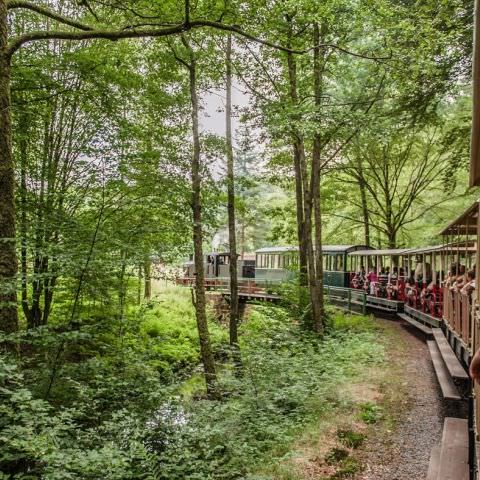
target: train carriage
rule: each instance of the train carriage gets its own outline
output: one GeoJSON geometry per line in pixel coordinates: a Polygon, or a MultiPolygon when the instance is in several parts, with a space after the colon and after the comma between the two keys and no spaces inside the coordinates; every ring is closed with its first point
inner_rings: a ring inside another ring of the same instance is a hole
{"type": "MultiPolygon", "coordinates": [[[[256,256],[256,260],[255,277],[258,282],[280,282],[294,278],[296,269],[298,271],[298,247],[293,247],[268,247],[260,249],[255,252],[256,256]]],[[[350,287],[351,270],[349,270],[348,255],[357,250],[365,250],[370,248],[364,245],[324,245],[322,249],[324,276],[324,285],[338,287],[350,287]]]]}

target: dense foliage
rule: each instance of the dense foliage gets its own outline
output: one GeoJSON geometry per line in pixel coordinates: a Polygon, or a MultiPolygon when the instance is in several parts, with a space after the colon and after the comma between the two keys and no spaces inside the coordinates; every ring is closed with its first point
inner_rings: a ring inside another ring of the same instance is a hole
{"type": "MultiPolygon", "coordinates": [[[[61,373],[61,387],[53,391],[48,402],[42,396],[43,374],[26,354],[22,363],[13,358],[1,356],[1,398],[0,442],[2,454],[0,465],[18,478],[45,478],[124,479],[129,478],[162,479],[255,478],[255,472],[264,466],[265,459],[274,466],[276,458],[282,458],[298,434],[307,426],[325,416],[332,415],[347,399],[342,394],[342,385],[356,377],[365,369],[382,361],[382,347],[375,343],[376,334],[371,320],[362,317],[350,318],[332,314],[332,328],[324,341],[306,333],[293,322],[287,310],[277,307],[256,307],[240,331],[244,376],[240,378],[225,364],[221,377],[225,398],[221,402],[201,398],[203,388],[194,375],[198,359],[193,311],[184,296],[180,306],[173,310],[168,307],[173,292],[181,298],[183,293],[173,290],[159,302],[155,302],[144,312],[136,312],[135,319],[128,327],[123,346],[104,332],[92,329],[81,338],[70,338],[66,353],[70,360],[61,373]],[[101,356],[90,348],[94,345],[103,345],[101,356]]],[[[42,337],[28,339],[48,356],[58,339],[54,333],[43,332],[42,337]]],[[[217,358],[221,359],[229,343],[219,326],[212,325],[215,334],[217,358]]]]}

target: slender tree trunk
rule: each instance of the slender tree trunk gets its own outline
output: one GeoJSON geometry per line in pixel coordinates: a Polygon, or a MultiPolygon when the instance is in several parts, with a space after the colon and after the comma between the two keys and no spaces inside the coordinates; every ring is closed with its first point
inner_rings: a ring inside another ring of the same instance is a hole
{"type": "Polygon", "coordinates": [[[370,225],[368,207],[365,179],[363,173],[363,166],[360,158],[357,159],[358,181],[359,187],[361,200],[363,220],[364,226],[364,231],[365,245],[369,247],[371,242],[370,235],[370,225]]]}
{"type": "Polygon", "coordinates": [[[119,317],[122,321],[124,317],[125,309],[126,297],[127,287],[125,283],[125,277],[127,261],[127,253],[125,249],[121,249],[121,268],[118,276],[119,284],[118,292],[119,306],[119,317]]]}
{"type": "Polygon", "coordinates": [[[236,233],[235,206],[235,189],[234,166],[234,157],[232,135],[232,67],[231,63],[232,47],[232,37],[230,34],[227,39],[226,60],[226,146],[227,168],[227,194],[228,198],[227,202],[228,218],[229,247],[230,261],[229,269],[230,277],[230,319],[229,323],[230,341],[230,345],[238,350],[238,333],[239,311],[237,258],[236,233]]]}
{"type": "Polygon", "coordinates": [[[21,253],[21,298],[23,312],[28,324],[29,328],[33,322],[31,311],[29,307],[28,290],[28,271],[27,248],[28,242],[27,238],[28,234],[27,215],[27,169],[28,147],[27,137],[28,135],[28,118],[23,112],[20,119],[20,133],[21,135],[19,143],[20,169],[21,173],[20,184],[20,206],[21,210],[20,221],[21,253]]]}
{"type": "Polygon", "coordinates": [[[304,146],[302,141],[301,166],[304,196],[303,197],[304,203],[303,207],[304,223],[304,231],[308,270],[308,282],[311,306],[312,323],[310,327],[316,330],[318,325],[322,322],[319,301],[319,294],[317,290],[317,283],[315,253],[312,236],[313,232],[312,218],[313,202],[313,194],[309,179],[304,146]]]}
{"type": "Polygon", "coordinates": [[[16,235],[14,188],[15,180],[12,153],[12,131],[10,90],[11,72],[11,59],[8,53],[8,38],[7,7],[6,0],[0,0],[0,331],[7,332],[14,332],[18,330],[18,317],[16,288],[17,262],[16,247],[15,243],[16,235]]]}
{"type": "Polygon", "coordinates": [[[150,258],[149,258],[145,260],[144,265],[144,299],[148,301],[150,301],[152,296],[151,273],[151,262],[150,258]]]}
{"type": "MultiPolygon", "coordinates": [[[[305,228],[304,207],[304,195],[302,173],[301,162],[302,164],[302,151],[304,156],[304,148],[302,135],[298,130],[297,125],[293,124],[291,133],[292,137],[293,158],[295,181],[296,207],[297,231],[299,250],[299,260],[300,286],[306,286],[308,274],[307,245],[307,241],[305,228]]],[[[295,108],[298,103],[297,80],[297,68],[294,54],[289,52],[287,56],[289,87],[289,93],[290,99],[295,108]]],[[[291,19],[288,19],[290,26],[288,34],[288,46],[291,47],[291,40],[293,35],[291,19]]]]}
{"type": "Polygon", "coordinates": [[[137,305],[141,305],[141,297],[142,277],[142,267],[140,264],[138,267],[137,286],[137,305]]]}
{"type": "Polygon", "coordinates": [[[199,108],[196,88],[197,82],[197,78],[196,61],[191,53],[191,62],[189,66],[190,93],[191,97],[192,114],[193,153],[191,166],[192,192],[193,230],[194,254],[194,259],[196,275],[195,290],[195,306],[197,326],[199,335],[201,356],[203,364],[208,396],[214,398],[219,396],[214,358],[212,352],[208,327],[206,312],[206,298],[204,281],[203,246],[202,212],[201,201],[201,179],[200,144],[198,114],[199,108]]]}
{"type": "Polygon", "coordinates": [[[242,220],[241,227],[241,259],[244,260],[245,252],[246,231],[246,225],[244,220],[242,220]]]}
{"type": "MultiPolygon", "coordinates": [[[[323,66],[320,49],[318,47],[314,49],[314,92],[316,112],[317,130],[314,135],[313,141],[312,160],[311,186],[314,215],[315,232],[314,237],[315,267],[315,288],[314,297],[311,302],[316,304],[312,311],[314,312],[313,327],[317,333],[323,333],[324,327],[324,306],[323,283],[322,228],[321,201],[321,159],[322,139],[319,131],[320,125],[320,112],[322,105],[323,66]]],[[[313,45],[320,45],[320,32],[318,24],[314,23],[313,45]]]]}

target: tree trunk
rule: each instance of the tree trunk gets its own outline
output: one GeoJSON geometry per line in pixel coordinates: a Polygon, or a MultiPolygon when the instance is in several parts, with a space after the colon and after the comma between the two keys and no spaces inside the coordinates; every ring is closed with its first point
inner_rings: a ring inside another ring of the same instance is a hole
{"type": "Polygon", "coordinates": [[[151,279],[151,261],[149,258],[145,260],[144,265],[144,299],[148,301],[150,301],[152,296],[151,279]]]}
{"type": "MultiPolygon", "coordinates": [[[[314,92],[316,112],[317,130],[314,135],[313,142],[312,159],[311,186],[314,215],[315,232],[314,239],[315,265],[315,288],[314,297],[312,300],[312,312],[314,313],[313,326],[317,333],[322,334],[324,330],[324,306],[323,283],[322,228],[321,203],[321,156],[322,142],[321,135],[318,129],[320,128],[320,111],[322,104],[322,94],[323,68],[320,47],[314,48],[314,92]]],[[[313,39],[314,45],[320,45],[320,33],[318,24],[315,22],[313,39]]]]}
{"type": "Polygon", "coordinates": [[[10,87],[11,73],[11,59],[8,53],[8,32],[6,0],[0,0],[0,331],[11,333],[18,330],[18,319],[16,286],[17,264],[16,246],[15,242],[16,236],[14,190],[14,171],[12,153],[12,133],[10,87]]]}
{"type": "Polygon", "coordinates": [[[191,97],[192,113],[193,152],[191,169],[192,191],[193,231],[194,253],[194,259],[196,275],[195,290],[195,307],[197,326],[199,335],[201,356],[203,364],[207,390],[207,395],[214,398],[219,396],[214,358],[211,347],[206,312],[206,298],[204,280],[203,245],[203,237],[201,203],[201,183],[200,144],[198,114],[199,109],[198,100],[196,89],[197,80],[196,73],[196,63],[192,53],[189,68],[190,92],[191,97]]]}
{"type": "Polygon", "coordinates": [[[137,305],[141,306],[141,297],[142,277],[142,267],[140,263],[138,266],[137,285],[137,305]]]}
{"type": "Polygon", "coordinates": [[[396,249],[397,248],[396,239],[397,234],[396,230],[392,229],[388,231],[388,248],[392,249],[396,249]]]}
{"type": "Polygon", "coordinates": [[[28,269],[27,248],[28,242],[27,238],[28,234],[27,211],[27,170],[28,148],[27,135],[28,137],[28,119],[26,114],[22,112],[20,120],[20,135],[19,146],[20,168],[21,172],[20,179],[20,209],[21,207],[20,222],[21,252],[21,299],[23,312],[29,327],[32,325],[33,321],[32,313],[29,307],[28,290],[28,269]]]}
{"type": "Polygon", "coordinates": [[[239,311],[237,257],[235,207],[235,189],[234,166],[234,157],[232,137],[232,69],[231,61],[232,49],[232,37],[230,34],[227,39],[226,60],[226,146],[227,168],[227,197],[229,246],[230,262],[229,268],[230,278],[230,317],[229,322],[230,344],[234,349],[238,350],[238,333],[239,311]]]}
{"type": "MultiPolygon", "coordinates": [[[[301,119],[295,114],[292,129],[292,135],[294,158],[295,183],[296,195],[297,232],[299,241],[300,284],[304,286],[308,285],[309,289],[312,314],[312,326],[318,322],[319,316],[317,297],[318,299],[315,274],[315,259],[312,238],[312,200],[310,187],[308,183],[308,173],[303,134],[299,130],[296,123],[301,119]]],[[[297,78],[296,62],[293,54],[288,52],[287,57],[290,99],[294,106],[298,105],[297,78]]],[[[291,46],[291,39],[293,34],[290,22],[288,46],[291,46]]]]}
{"type": "Polygon", "coordinates": [[[127,253],[125,249],[122,249],[121,254],[121,267],[119,275],[119,289],[118,293],[119,297],[119,317],[123,322],[125,311],[126,298],[127,290],[127,286],[125,281],[125,277],[127,261],[127,253]]]}
{"type": "Polygon", "coordinates": [[[365,245],[369,247],[371,242],[370,235],[370,225],[368,208],[367,195],[364,175],[363,174],[363,166],[360,158],[357,158],[358,181],[360,192],[362,211],[364,230],[365,245]]]}
{"type": "MultiPolygon", "coordinates": [[[[304,196],[302,174],[301,164],[302,160],[302,151],[304,156],[304,148],[303,141],[300,131],[299,133],[295,123],[292,127],[292,135],[293,157],[295,181],[296,205],[297,231],[299,250],[299,260],[300,286],[307,286],[307,280],[308,264],[307,255],[307,245],[305,228],[304,209],[304,196]]],[[[293,53],[287,53],[287,57],[290,100],[294,106],[298,104],[297,79],[297,70],[295,58],[293,53]]],[[[290,27],[288,46],[291,46],[292,31],[290,27]]]]}

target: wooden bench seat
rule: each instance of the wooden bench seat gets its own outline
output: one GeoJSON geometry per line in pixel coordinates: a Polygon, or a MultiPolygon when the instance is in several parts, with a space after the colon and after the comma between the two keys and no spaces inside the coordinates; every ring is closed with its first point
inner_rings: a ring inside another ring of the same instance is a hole
{"type": "Polygon", "coordinates": [[[469,480],[469,464],[468,466],[469,453],[468,420],[464,419],[455,418],[445,417],[440,455],[438,461],[438,470],[437,475],[433,480],[469,480]]]}
{"type": "Polygon", "coordinates": [[[448,371],[451,377],[463,381],[468,381],[469,378],[467,373],[456,356],[441,329],[437,328],[433,328],[432,331],[434,338],[442,357],[448,371]]]}
{"type": "Polygon", "coordinates": [[[437,445],[432,448],[429,464],[429,467],[427,475],[426,480],[437,480],[439,469],[441,450],[441,445],[437,445]]]}
{"type": "Polygon", "coordinates": [[[427,341],[428,348],[431,356],[435,372],[444,398],[451,400],[461,400],[461,396],[448,371],[437,344],[433,341],[427,341]]]}
{"type": "Polygon", "coordinates": [[[398,312],[398,316],[419,330],[423,333],[429,338],[433,337],[432,328],[425,325],[417,321],[405,314],[399,313],[398,312]]]}

